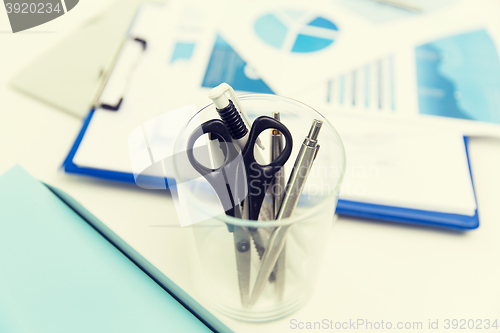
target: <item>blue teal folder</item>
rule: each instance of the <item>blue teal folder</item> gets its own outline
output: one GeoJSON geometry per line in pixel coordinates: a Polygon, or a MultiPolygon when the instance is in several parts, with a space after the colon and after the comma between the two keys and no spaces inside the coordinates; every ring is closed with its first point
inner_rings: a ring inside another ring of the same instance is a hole
{"type": "Polygon", "coordinates": [[[209,332],[213,331],[232,332],[228,328],[73,199],[60,190],[45,185],[35,180],[20,167],[14,167],[0,178],[0,333],[17,332],[209,332]]]}

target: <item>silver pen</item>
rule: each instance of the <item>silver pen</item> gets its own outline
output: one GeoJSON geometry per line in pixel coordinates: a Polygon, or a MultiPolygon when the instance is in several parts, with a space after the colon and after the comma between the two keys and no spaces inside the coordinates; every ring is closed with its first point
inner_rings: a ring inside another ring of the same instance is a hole
{"type": "MultiPolygon", "coordinates": [[[[276,174],[271,187],[271,193],[273,212],[273,219],[276,219],[285,193],[285,171],[283,166],[276,174]]],[[[273,271],[270,275],[269,280],[271,282],[275,281],[277,296],[278,294],[278,299],[282,299],[284,293],[285,277],[285,273],[286,247],[284,246],[280,254],[274,267],[273,271]]],[[[283,149],[283,136],[281,132],[275,129],[271,131],[271,161],[272,161],[279,157],[283,149]]],[[[273,112],[272,115],[274,119],[280,121],[280,112],[273,112]]]]}
{"type": "MultiPolygon", "coordinates": [[[[273,210],[273,220],[277,217],[284,193],[285,185],[285,181],[284,166],[276,173],[275,178],[272,184],[272,190],[271,194],[273,210]]],[[[281,132],[275,129],[271,130],[271,162],[278,158],[281,153],[283,149],[283,136],[281,132]]],[[[280,112],[273,112],[272,115],[274,119],[280,121],[280,112]]]]}
{"type": "MultiPolygon", "coordinates": [[[[311,128],[301,147],[285,190],[284,197],[278,214],[275,220],[280,220],[291,216],[296,206],[315,158],[319,149],[319,147],[317,139],[323,122],[318,120],[314,120],[311,128]]],[[[251,297],[249,305],[253,306],[260,296],[283,248],[286,238],[286,234],[290,225],[277,227],[271,234],[266,252],[264,254],[251,297]]]]}

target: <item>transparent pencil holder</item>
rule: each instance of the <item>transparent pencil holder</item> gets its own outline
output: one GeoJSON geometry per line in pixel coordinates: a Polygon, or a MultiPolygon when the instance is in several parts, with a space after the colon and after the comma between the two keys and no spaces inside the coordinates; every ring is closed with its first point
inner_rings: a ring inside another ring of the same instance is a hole
{"type": "MultiPolygon", "coordinates": [[[[228,216],[216,191],[206,177],[193,168],[186,153],[192,134],[199,129],[200,125],[211,119],[221,119],[213,103],[197,113],[180,132],[174,147],[174,168],[179,207],[184,207],[181,224],[191,224],[199,260],[195,264],[201,273],[195,276],[198,293],[206,302],[225,315],[240,320],[252,322],[265,322],[285,317],[303,306],[313,291],[328,237],[333,224],[339,189],[345,171],[345,155],[342,141],[333,126],[319,113],[309,106],[291,99],[274,95],[257,94],[240,96],[239,101],[247,114],[251,124],[259,117],[279,112],[281,122],[290,132],[292,139],[292,151],[282,170],[285,185],[288,181],[298,154],[314,120],[319,120],[323,122],[318,138],[319,148],[292,216],[279,220],[274,220],[276,211],[272,202],[277,197],[268,186],[258,221],[228,216]],[[272,235],[279,228],[286,230],[285,242],[272,271],[260,287],[259,296],[254,295],[256,279],[272,235]]],[[[226,150],[220,140],[208,133],[197,140],[192,150],[212,171],[224,167],[226,150]],[[200,147],[211,147],[208,154],[199,153],[206,151],[200,147]]],[[[254,147],[255,155],[260,154],[267,164],[271,162],[271,136],[274,131],[267,129],[258,136],[264,148],[254,147]]]]}

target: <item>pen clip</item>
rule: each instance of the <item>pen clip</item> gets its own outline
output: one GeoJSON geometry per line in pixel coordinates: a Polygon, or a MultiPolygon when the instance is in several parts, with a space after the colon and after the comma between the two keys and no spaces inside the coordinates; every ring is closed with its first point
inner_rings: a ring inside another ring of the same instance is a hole
{"type": "Polygon", "coordinates": [[[314,161],[316,159],[318,152],[320,148],[320,147],[319,143],[316,147],[316,148],[313,159],[314,161]]]}

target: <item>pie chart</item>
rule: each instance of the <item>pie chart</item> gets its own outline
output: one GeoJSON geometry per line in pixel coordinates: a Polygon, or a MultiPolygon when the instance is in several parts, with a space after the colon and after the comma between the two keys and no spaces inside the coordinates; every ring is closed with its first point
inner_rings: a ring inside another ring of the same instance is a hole
{"type": "Polygon", "coordinates": [[[255,21],[254,30],[261,40],[270,45],[276,48],[295,53],[306,53],[319,51],[331,45],[336,39],[338,35],[338,28],[332,21],[320,16],[311,16],[302,11],[288,10],[282,10],[267,14],[260,17],[255,21]]]}

